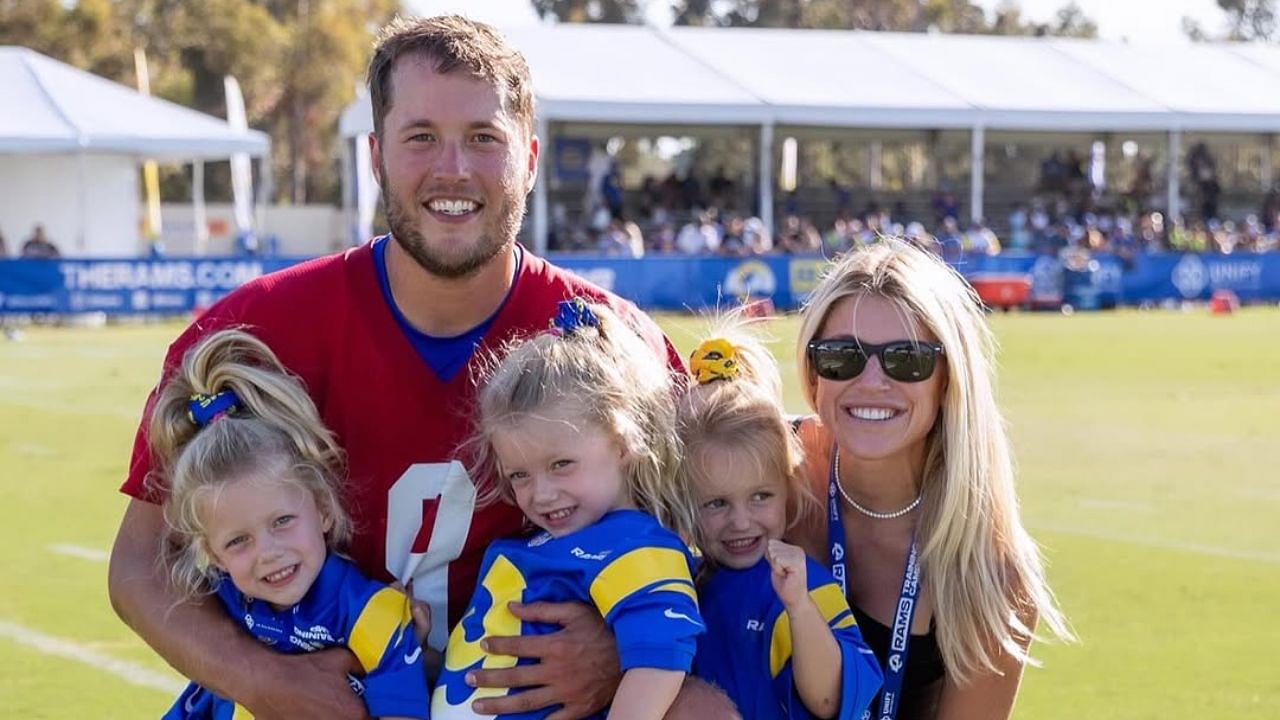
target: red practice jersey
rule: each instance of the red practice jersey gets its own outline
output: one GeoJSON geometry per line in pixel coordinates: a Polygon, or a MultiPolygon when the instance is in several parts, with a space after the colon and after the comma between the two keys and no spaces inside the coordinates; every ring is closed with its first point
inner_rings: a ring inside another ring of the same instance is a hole
{"type": "MultiPolygon", "coordinates": [[[[346,451],[348,472],[344,501],[356,527],[349,555],[368,576],[385,581],[413,582],[413,593],[433,607],[432,647],[442,647],[472,594],[483,555],[490,541],[518,533],[523,526],[519,508],[500,502],[477,508],[475,483],[454,451],[472,433],[476,393],[473,364],[509,339],[545,330],[562,299],[579,296],[610,306],[637,329],[672,368],[683,372],[682,360],[654,323],[631,304],[525,251],[511,292],[466,367],[445,382],[417,354],[386,302],[379,283],[371,243],[258,278],[240,288],[202,314],[168,349],[161,382],[179,365],[185,352],[203,336],[228,326],[243,326],[266,342],[290,370],[301,378],[327,424],[346,451]]],[[[157,393],[152,392],[137,434],[124,493],[151,503],[164,499],[146,480],[152,466],[145,429],[157,393]]]]}

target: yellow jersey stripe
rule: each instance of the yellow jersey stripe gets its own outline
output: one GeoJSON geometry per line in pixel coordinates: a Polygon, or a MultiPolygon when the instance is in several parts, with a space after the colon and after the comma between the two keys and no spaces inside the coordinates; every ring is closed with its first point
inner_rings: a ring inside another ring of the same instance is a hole
{"type": "Polygon", "coordinates": [[[770,674],[775,679],[792,656],[792,639],[788,613],[784,609],[775,620],[771,636],[770,647],[770,674]]]}
{"type": "Polygon", "coordinates": [[[696,604],[698,599],[696,590],[692,584],[680,581],[661,584],[648,591],[651,592],[676,592],[688,596],[696,604]]]}
{"type": "Polygon", "coordinates": [[[404,594],[389,587],[380,590],[369,600],[354,625],[347,643],[367,673],[378,666],[386,649],[397,635],[406,628],[411,619],[409,602],[404,594]]]}
{"type": "Polygon", "coordinates": [[[652,547],[642,547],[624,554],[602,569],[590,586],[590,596],[603,617],[607,617],[617,604],[634,593],[655,583],[670,584],[672,580],[692,582],[685,554],[677,549],[652,547]]]}
{"type": "MultiPolygon", "coordinates": [[[[830,624],[841,615],[850,612],[848,603],[839,586],[834,583],[828,583],[810,591],[810,595],[825,620],[830,624]]],[[[834,627],[843,627],[847,625],[838,624],[834,627]]]]}
{"type": "MultiPolygon", "coordinates": [[[[857,625],[851,612],[847,601],[837,584],[829,583],[813,589],[809,594],[822,616],[834,630],[857,625]]],[[[792,640],[788,614],[785,610],[775,619],[770,642],[770,673],[775,678],[792,656],[792,640]]]]}

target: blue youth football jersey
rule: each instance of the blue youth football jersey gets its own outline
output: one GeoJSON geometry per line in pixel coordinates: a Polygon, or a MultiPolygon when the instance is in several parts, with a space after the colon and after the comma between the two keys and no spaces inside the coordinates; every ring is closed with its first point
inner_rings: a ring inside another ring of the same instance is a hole
{"type": "MultiPolygon", "coordinates": [[[[792,662],[792,641],[788,615],[772,586],[768,561],[761,559],[755,566],[745,570],[717,569],[699,588],[699,599],[707,624],[707,633],[698,638],[695,674],[724,689],[737,706],[744,720],[766,720],[776,718],[807,719],[813,717],[794,690],[792,662]]],[[[807,558],[807,578],[810,596],[831,628],[841,650],[842,672],[841,702],[837,719],[858,720],[882,684],[882,672],[864,641],[844,596],[827,569],[807,558]]]]}
{"type": "MultiPolygon", "coordinates": [[[[420,649],[414,636],[408,601],[403,593],[365,577],[348,561],[331,552],[309,591],[296,606],[279,612],[267,603],[246,598],[225,578],[216,593],[232,617],[257,639],[281,653],[299,653],[344,646],[356,655],[367,676],[353,683],[353,689],[361,693],[371,716],[428,718],[429,697],[420,649]]],[[[225,720],[250,716],[243,708],[193,683],[187,687],[163,720],[225,720]]]]}
{"type": "MultiPolygon", "coordinates": [[[[479,718],[470,708],[472,701],[519,691],[470,688],[464,683],[465,674],[471,670],[513,667],[528,660],[484,653],[479,644],[483,637],[545,634],[560,630],[557,625],[523,622],[509,612],[508,602],[580,602],[594,604],[615,636],[622,669],[644,667],[689,672],[696,647],[696,636],[705,630],[691,578],[692,558],[683,542],[649,515],[632,509],[610,512],[595,524],[557,539],[545,532],[524,540],[505,540],[492,543],[481,566],[478,586],[466,613],[450,635],[444,667],[432,697],[432,717],[438,720],[479,718]]],[[[556,710],[557,706],[539,711],[499,717],[505,720],[544,718],[556,710]]]]}

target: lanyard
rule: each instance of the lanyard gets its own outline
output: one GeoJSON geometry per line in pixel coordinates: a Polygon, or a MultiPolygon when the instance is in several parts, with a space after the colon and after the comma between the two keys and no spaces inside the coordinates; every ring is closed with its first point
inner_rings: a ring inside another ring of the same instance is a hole
{"type": "MultiPolygon", "coordinates": [[[[900,694],[905,672],[911,628],[919,593],[920,569],[916,544],[913,538],[906,562],[900,595],[896,608],[884,672],[884,682],[880,697],[881,701],[878,708],[870,708],[863,715],[863,720],[870,720],[875,710],[877,720],[895,720],[901,698],[900,694]]],[[[847,599],[848,595],[846,554],[844,544],[845,539],[841,516],[833,452],[828,495],[828,534],[831,570],[847,599]]]]}

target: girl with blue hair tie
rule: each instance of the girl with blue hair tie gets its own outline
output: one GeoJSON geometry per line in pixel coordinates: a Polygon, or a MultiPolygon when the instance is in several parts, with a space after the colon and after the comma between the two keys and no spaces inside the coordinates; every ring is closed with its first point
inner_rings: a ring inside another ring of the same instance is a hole
{"type": "MultiPolygon", "coordinates": [[[[606,716],[612,720],[664,717],[692,665],[696,636],[704,630],[691,577],[692,558],[681,536],[692,529],[692,512],[675,483],[680,447],[674,431],[673,389],[667,367],[622,320],[605,308],[577,299],[563,302],[550,330],[504,348],[504,356],[486,375],[479,397],[475,477],[498,479],[482,494],[517,504],[537,532],[528,538],[496,541],[485,552],[474,597],[448,640],[444,668],[431,700],[434,719],[477,718],[471,703],[496,691],[472,687],[470,676],[476,670],[513,667],[526,660],[487,652],[485,637],[546,634],[559,626],[522,622],[509,611],[510,602],[582,602],[596,607],[615,636],[623,676],[606,716]]],[[[527,720],[553,715],[559,705],[542,710],[499,717],[527,720]]],[[[530,697],[529,707],[538,707],[540,698],[530,697]]]]}
{"type": "MultiPolygon", "coordinates": [[[[191,349],[156,399],[149,436],[158,471],[149,479],[165,496],[163,510],[167,524],[163,557],[171,582],[188,599],[215,594],[230,615],[259,640],[286,654],[346,646],[359,662],[365,677],[351,680],[353,690],[361,694],[371,716],[382,718],[427,718],[429,697],[421,649],[414,632],[409,602],[402,592],[366,578],[339,552],[351,533],[351,523],[340,502],[344,455],[298,379],[289,374],[266,345],[246,332],[233,329],[216,332],[191,349]]],[[[193,683],[183,692],[164,720],[225,720],[240,716],[235,703],[193,683]]]]}

